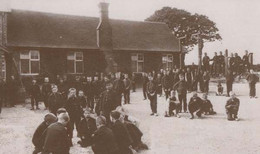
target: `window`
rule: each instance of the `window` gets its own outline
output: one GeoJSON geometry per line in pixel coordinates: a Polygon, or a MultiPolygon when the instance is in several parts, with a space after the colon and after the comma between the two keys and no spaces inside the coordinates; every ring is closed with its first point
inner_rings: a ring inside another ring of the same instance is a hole
{"type": "Polygon", "coordinates": [[[35,50],[32,50],[28,51],[24,51],[20,52],[20,61],[21,74],[38,75],[40,70],[40,56],[39,51],[35,50]]]}
{"type": "Polygon", "coordinates": [[[132,72],[144,72],[144,54],[140,53],[136,54],[132,54],[131,59],[132,62],[131,63],[132,72]]]}
{"type": "Polygon", "coordinates": [[[67,56],[67,63],[68,73],[74,73],[78,74],[83,73],[83,69],[84,71],[83,67],[84,63],[83,65],[83,52],[69,52],[67,56]]]}
{"type": "Polygon", "coordinates": [[[162,56],[162,61],[164,70],[165,69],[167,68],[172,69],[173,67],[173,55],[171,54],[166,54],[162,56]]]}

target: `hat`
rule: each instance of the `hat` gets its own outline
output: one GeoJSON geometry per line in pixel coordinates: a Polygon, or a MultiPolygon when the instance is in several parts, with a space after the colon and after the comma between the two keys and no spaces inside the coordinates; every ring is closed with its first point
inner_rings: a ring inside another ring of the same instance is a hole
{"type": "Polygon", "coordinates": [[[57,114],[66,113],[68,111],[64,108],[59,108],[56,113],[57,114]]]}
{"type": "Polygon", "coordinates": [[[57,121],[57,117],[52,113],[49,113],[45,115],[44,120],[44,121],[49,123],[53,123],[57,121]]]}

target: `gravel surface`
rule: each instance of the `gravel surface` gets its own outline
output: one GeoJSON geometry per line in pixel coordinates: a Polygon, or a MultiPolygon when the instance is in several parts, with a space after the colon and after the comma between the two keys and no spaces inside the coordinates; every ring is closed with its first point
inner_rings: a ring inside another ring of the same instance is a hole
{"type": "MultiPolygon", "coordinates": [[[[131,93],[131,100],[132,104],[124,106],[128,109],[130,114],[134,116],[140,120],[140,129],[144,132],[143,141],[149,146],[150,150],[139,152],[142,154],[171,154],[175,153],[192,154],[260,154],[260,134],[259,130],[260,126],[260,116],[259,111],[260,107],[260,103],[259,99],[249,99],[248,94],[249,89],[247,84],[234,84],[234,90],[237,94],[240,100],[240,108],[239,115],[240,121],[227,121],[224,107],[225,103],[228,98],[224,96],[215,96],[214,90],[215,88],[215,84],[211,82],[209,98],[211,100],[217,115],[205,116],[200,119],[196,118],[190,121],[188,113],[181,113],[181,118],[172,117],[166,118],[163,116],[165,99],[164,97],[158,97],[158,117],[150,116],[150,107],[148,99],[143,101],[141,89],[140,89],[135,93],[131,93]]],[[[37,126],[42,122],[44,114],[48,112],[43,109],[43,105],[41,102],[40,106],[41,110],[31,111],[30,108],[30,104],[22,105],[18,105],[13,108],[4,108],[0,117],[0,154],[31,154],[34,148],[31,142],[32,135],[37,126]]],[[[70,150],[72,154],[91,154],[93,153],[90,148],[82,148],[77,144],[78,138],[74,136],[73,141],[73,146],[70,150]]],[[[257,88],[257,93],[259,97],[260,86],[258,83],[257,88]]],[[[192,94],[188,94],[188,101],[191,95],[192,94]]]]}

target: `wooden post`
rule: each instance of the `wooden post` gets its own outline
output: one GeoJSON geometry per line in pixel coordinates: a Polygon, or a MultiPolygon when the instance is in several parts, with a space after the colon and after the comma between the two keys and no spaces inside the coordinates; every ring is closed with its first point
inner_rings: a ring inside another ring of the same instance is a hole
{"type": "Polygon", "coordinates": [[[201,37],[201,35],[199,32],[198,37],[198,65],[200,71],[202,68],[201,69],[202,65],[202,55],[203,41],[201,37]]]}
{"type": "Polygon", "coordinates": [[[229,63],[227,62],[229,62],[228,57],[228,50],[226,48],[225,53],[225,75],[227,75],[229,67],[229,63]]]}

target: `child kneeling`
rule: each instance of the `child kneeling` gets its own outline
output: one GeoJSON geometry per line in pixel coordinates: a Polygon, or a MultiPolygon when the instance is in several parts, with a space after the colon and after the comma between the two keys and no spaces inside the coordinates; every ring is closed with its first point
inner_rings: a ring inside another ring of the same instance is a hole
{"type": "Polygon", "coordinates": [[[165,117],[175,116],[173,115],[177,116],[179,119],[180,117],[178,113],[180,108],[180,104],[177,100],[175,96],[175,91],[172,90],[169,98],[167,98],[165,114],[165,117]],[[174,109],[176,113],[176,115],[174,113],[174,109]]]}

